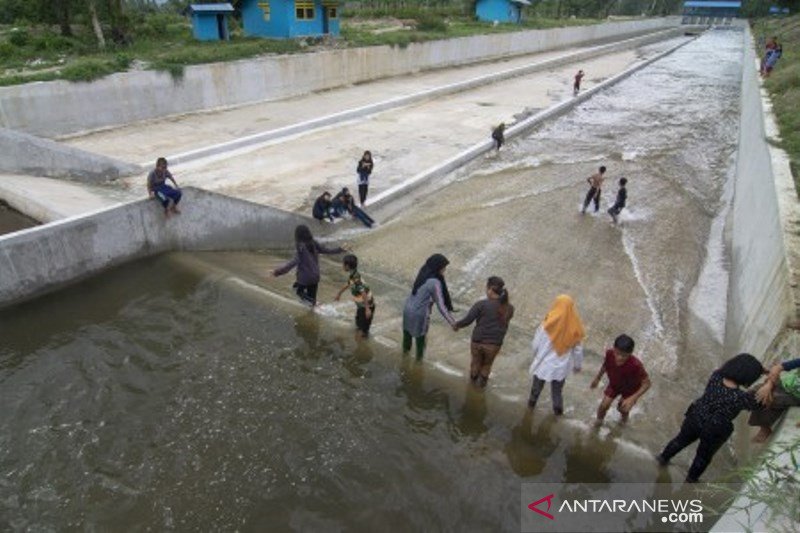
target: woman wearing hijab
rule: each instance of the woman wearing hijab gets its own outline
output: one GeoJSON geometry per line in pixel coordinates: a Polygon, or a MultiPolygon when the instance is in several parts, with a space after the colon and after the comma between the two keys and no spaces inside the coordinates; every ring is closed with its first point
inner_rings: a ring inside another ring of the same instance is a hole
{"type": "Polygon", "coordinates": [[[435,302],[440,313],[453,328],[456,322],[451,314],[453,307],[444,277],[444,272],[449,262],[442,254],[435,254],[429,257],[419,272],[414,283],[411,295],[407,298],[403,313],[403,352],[408,353],[412,346],[412,339],[416,339],[416,356],[419,361],[424,355],[426,336],[428,330],[433,303],[435,302]]]}
{"type": "Polygon", "coordinates": [[[528,404],[529,408],[534,408],[546,382],[551,382],[552,401],[554,413],[558,416],[563,415],[563,401],[562,392],[565,381],[570,369],[576,372],[580,371],[583,359],[583,349],[581,343],[585,335],[585,330],[572,298],[566,295],[558,295],[554,301],[544,320],[538,329],[532,343],[534,357],[529,372],[533,379],[530,397],[528,404]]]}

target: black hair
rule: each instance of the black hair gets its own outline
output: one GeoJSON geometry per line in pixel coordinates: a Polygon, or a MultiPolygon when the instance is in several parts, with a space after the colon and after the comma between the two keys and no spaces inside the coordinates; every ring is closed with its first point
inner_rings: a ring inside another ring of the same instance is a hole
{"type": "Polygon", "coordinates": [[[628,181],[627,178],[623,178],[625,177],[621,178],[619,182],[620,186],[626,186],[628,181]]]}
{"type": "Polygon", "coordinates": [[[167,159],[164,157],[159,157],[156,162],[156,166],[160,165],[162,163],[165,165],[167,165],[167,159]]]}
{"type": "Polygon", "coordinates": [[[430,256],[425,263],[420,269],[415,280],[411,293],[415,296],[418,290],[428,279],[433,278],[438,279],[441,285],[445,306],[449,311],[453,312],[453,306],[447,285],[444,277],[440,271],[449,264],[449,260],[444,255],[436,253],[430,256]]]}
{"type": "Polygon", "coordinates": [[[626,334],[621,334],[615,339],[613,347],[625,353],[632,354],[634,350],[635,346],[635,342],[631,337],[626,334]]]}
{"type": "Polygon", "coordinates": [[[606,167],[604,166],[600,166],[599,168],[599,172],[601,173],[605,173],[606,171],[606,167]]]}
{"type": "Polygon", "coordinates": [[[723,378],[729,379],[741,386],[749,387],[760,378],[764,371],[763,366],[760,361],[750,354],[746,353],[741,353],[725,362],[719,370],[723,378]]]}
{"type": "Polygon", "coordinates": [[[343,257],[343,264],[348,270],[353,271],[357,269],[358,265],[358,260],[356,256],[352,254],[348,254],[343,257]]]}
{"type": "Polygon", "coordinates": [[[314,243],[313,235],[307,225],[298,225],[295,230],[295,244],[299,251],[301,246],[305,246],[312,254],[316,255],[316,247],[314,243]]]}
{"type": "Polygon", "coordinates": [[[499,300],[500,306],[498,312],[503,323],[507,323],[509,299],[509,295],[503,279],[497,276],[490,276],[487,281],[487,288],[490,288],[493,292],[499,296],[499,300]]]}

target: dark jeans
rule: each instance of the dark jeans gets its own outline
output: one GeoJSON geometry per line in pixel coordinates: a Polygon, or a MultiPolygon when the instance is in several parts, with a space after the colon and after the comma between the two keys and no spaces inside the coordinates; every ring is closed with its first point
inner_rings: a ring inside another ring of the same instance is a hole
{"type": "Polygon", "coordinates": [[[360,200],[360,204],[363,205],[366,201],[368,193],[368,184],[359,184],[358,187],[359,196],[360,200]]]}
{"type": "Polygon", "coordinates": [[[618,216],[624,207],[616,203],[612,206],[612,207],[608,209],[608,213],[613,216],[618,216]]]}
{"type": "Polygon", "coordinates": [[[365,337],[368,336],[375,310],[375,303],[370,303],[369,307],[370,311],[370,315],[367,319],[366,312],[366,307],[362,306],[357,306],[355,321],[357,329],[362,332],[365,337]]]}
{"type": "Polygon", "coordinates": [[[595,212],[599,211],[599,206],[600,200],[601,190],[594,187],[591,187],[587,193],[583,205],[583,211],[585,211],[591,202],[594,200],[595,212]]]}
{"type": "Polygon", "coordinates": [[[402,348],[404,353],[410,352],[412,345],[412,340],[415,338],[416,340],[416,356],[418,360],[421,360],[424,354],[426,337],[424,336],[414,337],[409,333],[405,330],[403,330],[403,339],[402,348]]]}
{"type": "Polygon", "coordinates": [[[687,475],[687,480],[696,482],[709,465],[714,455],[730,436],[733,431],[733,425],[730,421],[708,422],[701,422],[688,411],[680,430],[679,434],[668,443],[660,455],[664,461],[668,461],[675,455],[695,441],[699,439],[699,444],[693,461],[687,475]]]}
{"type": "Polygon", "coordinates": [[[294,283],[293,287],[295,290],[298,297],[305,302],[315,306],[318,287],[318,284],[306,285],[302,285],[298,283],[294,283]]]}
{"type": "MultiPolygon", "coordinates": [[[[558,381],[554,380],[550,382],[551,384],[551,390],[553,410],[558,415],[563,414],[563,395],[562,393],[565,380],[558,381]]],[[[534,376],[528,405],[534,407],[543,389],[546,382],[534,376]]]]}

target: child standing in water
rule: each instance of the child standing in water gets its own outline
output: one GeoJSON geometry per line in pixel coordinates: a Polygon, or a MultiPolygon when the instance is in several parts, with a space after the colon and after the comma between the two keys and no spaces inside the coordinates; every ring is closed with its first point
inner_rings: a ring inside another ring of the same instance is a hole
{"type": "Polygon", "coordinates": [[[287,273],[297,266],[296,281],[293,286],[298,297],[305,303],[315,306],[318,286],[320,280],[319,261],[319,254],[338,254],[347,251],[346,247],[327,248],[315,240],[309,228],[304,225],[298,225],[295,230],[295,255],[290,261],[272,271],[272,276],[277,277],[287,273]]]}
{"type": "Polygon", "coordinates": [[[582,370],[583,350],[581,342],[585,335],[585,330],[572,298],[566,295],[558,295],[554,301],[544,320],[538,329],[532,343],[534,357],[530,367],[529,372],[533,379],[528,406],[533,410],[546,383],[551,382],[552,401],[554,413],[558,416],[563,415],[563,399],[562,392],[565,381],[571,369],[575,372],[582,370]]]}
{"type": "Polygon", "coordinates": [[[579,93],[581,85],[582,78],[584,77],[584,72],[583,70],[579,70],[577,74],[576,74],[574,78],[573,93],[575,97],[578,93],[579,93]]]}
{"type": "Polygon", "coordinates": [[[590,188],[586,195],[581,213],[585,214],[586,210],[591,202],[594,201],[595,212],[599,211],[599,206],[603,183],[606,170],[606,166],[600,166],[597,173],[587,178],[590,188]]]}
{"type": "Polygon", "coordinates": [[[411,294],[406,301],[403,313],[403,352],[408,353],[411,349],[413,340],[416,339],[416,356],[419,361],[423,358],[426,343],[426,339],[433,304],[435,303],[440,313],[451,326],[455,328],[455,320],[451,314],[453,308],[444,275],[445,270],[449,262],[446,257],[441,254],[434,254],[428,258],[426,262],[419,271],[414,283],[411,294]]]}
{"type": "Polygon", "coordinates": [[[687,410],[679,434],[668,443],[664,449],[656,458],[662,466],[668,464],[672,457],[698,439],[700,441],[693,461],[686,478],[686,482],[697,482],[710,463],[714,455],[730,436],[734,428],[732,422],[742,410],[754,410],[760,407],[753,391],[741,391],[740,386],[749,387],[766,371],[759,361],[750,354],[742,353],[729,360],[719,369],[713,372],[703,395],[692,403],[687,410]]]}
{"type": "Polygon", "coordinates": [[[619,214],[626,205],[627,193],[626,184],[627,186],[627,179],[623,177],[619,181],[619,185],[620,187],[617,194],[616,200],[612,207],[607,211],[612,218],[614,224],[617,224],[619,214]]]}
{"type": "Polygon", "coordinates": [[[627,335],[623,334],[615,339],[613,348],[606,351],[604,362],[595,378],[591,383],[590,388],[595,389],[599,384],[603,374],[607,374],[609,382],[604,392],[604,396],[597,411],[597,419],[598,423],[602,422],[609,408],[617,397],[622,396],[616,407],[621,414],[623,422],[627,422],[631,410],[642,395],[650,388],[651,384],[647,373],[639,359],[633,355],[635,344],[633,339],[627,335]]]}
{"type": "Polygon", "coordinates": [[[167,168],[168,164],[164,157],[158,157],[155,168],[149,173],[147,181],[148,196],[157,198],[164,208],[166,218],[169,218],[171,214],[181,214],[177,206],[181,199],[182,194],[174,178],[167,168]],[[167,180],[171,181],[176,188],[173,188],[166,184],[167,180]]]}
{"type": "Polygon", "coordinates": [[[356,305],[356,311],[355,320],[357,331],[363,339],[368,337],[375,309],[374,301],[370,289],[363,281],[358,269],[358,260],[355,255],[350,254],[343,256],[343,270],[349,274],[348,283],[337,294],[335,300],[339,301],[343,293],[349,288],[351,292],[352,298],[356,305]]]}
{"type": "Polygon", "coordinates": [[[470,378],[473,384],[480,387],[486,387],[493,362],[500,350],[507,331],[508,325],[514,314],[514,306],[509,303],[509,295],[502,279],[493,275],[487,280],[486,289],[487,298],[474,304],[466,316],[455,324],[455,330],[469,326],[474,321],[478,321],[471,336],[471,357],[470,378]]]}
{"type": "Polygon", "coordinates": [[[504,131],[506,126],[505,123],[500,123],[493,131],[491,136],[494,141],[496,151],[499,151],[501,147],[504,143],[504,131]]]}

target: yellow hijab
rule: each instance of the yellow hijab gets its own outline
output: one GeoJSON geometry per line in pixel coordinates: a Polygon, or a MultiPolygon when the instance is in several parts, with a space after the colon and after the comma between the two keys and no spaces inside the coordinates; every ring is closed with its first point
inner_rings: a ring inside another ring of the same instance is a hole
{"type": "Polygon", "coordinates": [[[543,322],[543,326],[557,354],[561,356],[583,340],[585,334],[585,330],[572,298],[566,295],[559,295],[555,299],[543,322]]]}

